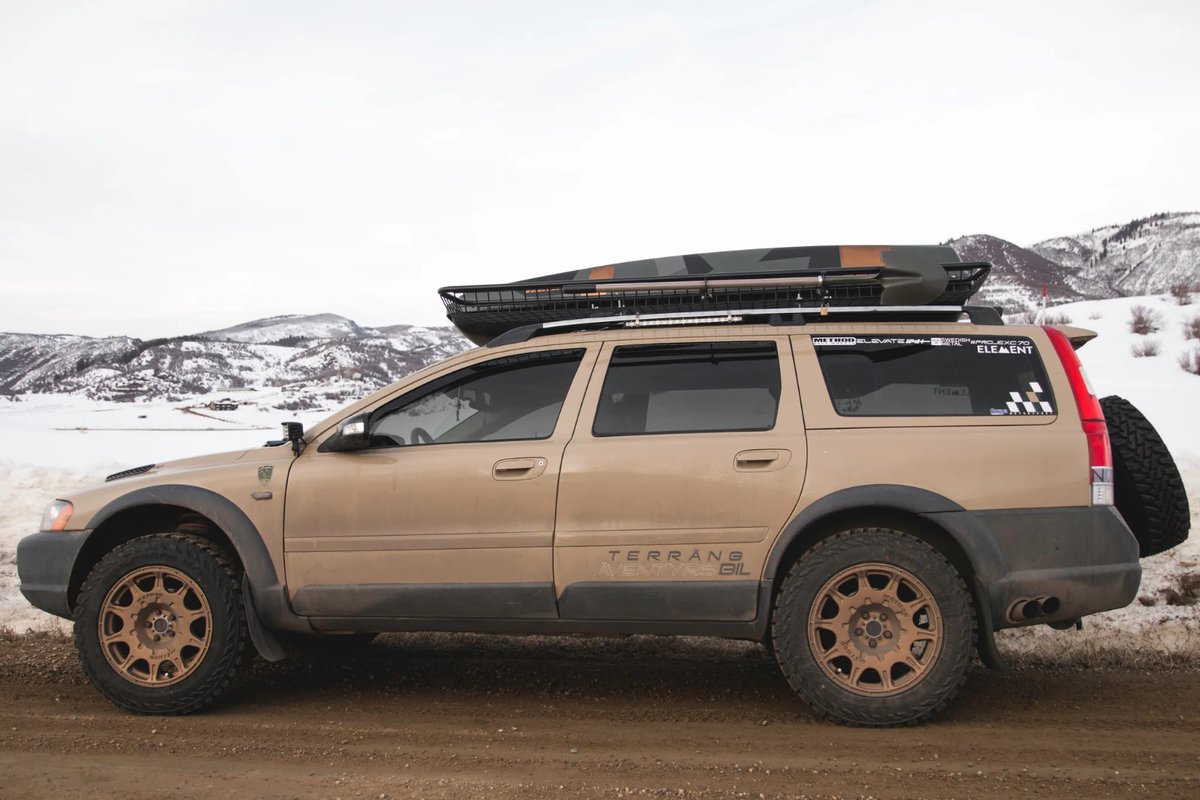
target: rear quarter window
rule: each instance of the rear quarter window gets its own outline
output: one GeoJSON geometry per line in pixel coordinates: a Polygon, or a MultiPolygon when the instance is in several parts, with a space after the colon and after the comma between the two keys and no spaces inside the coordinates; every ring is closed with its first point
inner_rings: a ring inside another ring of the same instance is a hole
{"type": "Polygon", "coordinates": [[[1055,400],[1034,341],[1025,337],[972,336],[968,337],[847,335],[843,336],[812,336],[812,341],[833,406],[840,416],[1048,416],[1056,414],[1055,400]]]}

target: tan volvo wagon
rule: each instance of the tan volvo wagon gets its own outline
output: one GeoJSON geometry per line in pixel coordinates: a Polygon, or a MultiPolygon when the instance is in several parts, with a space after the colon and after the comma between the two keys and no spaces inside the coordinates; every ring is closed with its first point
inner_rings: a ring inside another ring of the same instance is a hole
{"type": "MultiPolygon", "coordinates": [[[[822,715],[853,725],[899,725],[925,720],[955,696],[975,655],[998,667],[993,631],[1036,623],[1071,628],[1085,615],[1129,604],[1139,587],[1139,558],[1176,544],[1187,536],[1188,511],[1178,472],[1152,427],[1126,401],[1094,397],[1074,352],[1095,334],[1068,326],[1004,325],[994,309],[933,302],[967,266],[944,248],[839,248],[835,265],[792,248],[787,258],[808,259],[785,275],[730,270],[623,277],[603,270],[582,288],[552,275],[560,314],[548,318],[544,285],[511,284],[480,310],[500,326],[497,339],[396,382],[305,431],[290,423],[287,438],[267,447],[139,467],[50,504],[39,532],[21,540],[17,557],[23,593],[35,606],[73,620],[83,668],[100,691],[125,709],[143,713],[184,714],[211,704],[229,688],[254,647],[266,659],[283,657],[282,642],[296,637],[406,631],[707,635],[759,641],[772,651],[790,685],[822,715]]],[[[444,290],[457,303],[470,293],[444,290]]]]}

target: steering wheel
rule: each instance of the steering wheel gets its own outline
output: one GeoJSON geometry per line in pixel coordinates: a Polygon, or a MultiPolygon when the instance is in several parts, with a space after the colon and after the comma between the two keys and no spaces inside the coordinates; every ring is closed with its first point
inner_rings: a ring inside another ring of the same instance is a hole
{"type": "Polygon", "coordinates": [[[434,444],[434,439],[423,427],[414,427],[412,430],[410,439],[412,444],[434,444]]]}

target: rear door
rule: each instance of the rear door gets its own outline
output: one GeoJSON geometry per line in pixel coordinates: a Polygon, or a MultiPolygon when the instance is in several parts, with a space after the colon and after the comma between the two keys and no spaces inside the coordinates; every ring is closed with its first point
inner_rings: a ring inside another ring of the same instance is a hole
{"type": "Polygon", "coordinates": [[[576,430],[564,453],[555,530],[555,578],[561,618],[571,619],[650,620],[750,620],[756,615],[758,583],[769,543],[790,517],[802,487],[806,460],[804,426],[788,337],[768,335],[751,339],[672,338],[654,342],[607,342],[586,393],[576,430]]]}

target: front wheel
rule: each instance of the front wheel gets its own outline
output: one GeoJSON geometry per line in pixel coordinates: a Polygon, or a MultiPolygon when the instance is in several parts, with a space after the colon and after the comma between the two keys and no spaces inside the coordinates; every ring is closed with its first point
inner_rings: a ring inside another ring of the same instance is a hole
{"type": "Polygon", "coordinates": [[[240,576],[220,549],[202,538],[178,534],[157,534],[133,540],[114,549],[95,566],[81,588],[74,629],[75,641],[84,671],[99,690],[118,706],[137,713],[171,715],[192,713],[216,701],[230,689],[247,656],[247,629],[240,591],[240,576]]]}
{"type": "Polygon", "coordinates": [[[879,528],[860,528],[843,532],[820,541],[792,566],[777,595],[773,616],[772,633],[777,660],[790,685],[822,716],[850,725],[882,727],[915,724],[929,718],[953,698],[965,680],[975,640],[975,614],[969,593],[957,570],[929,543],[901,531],[879,528]]]}

